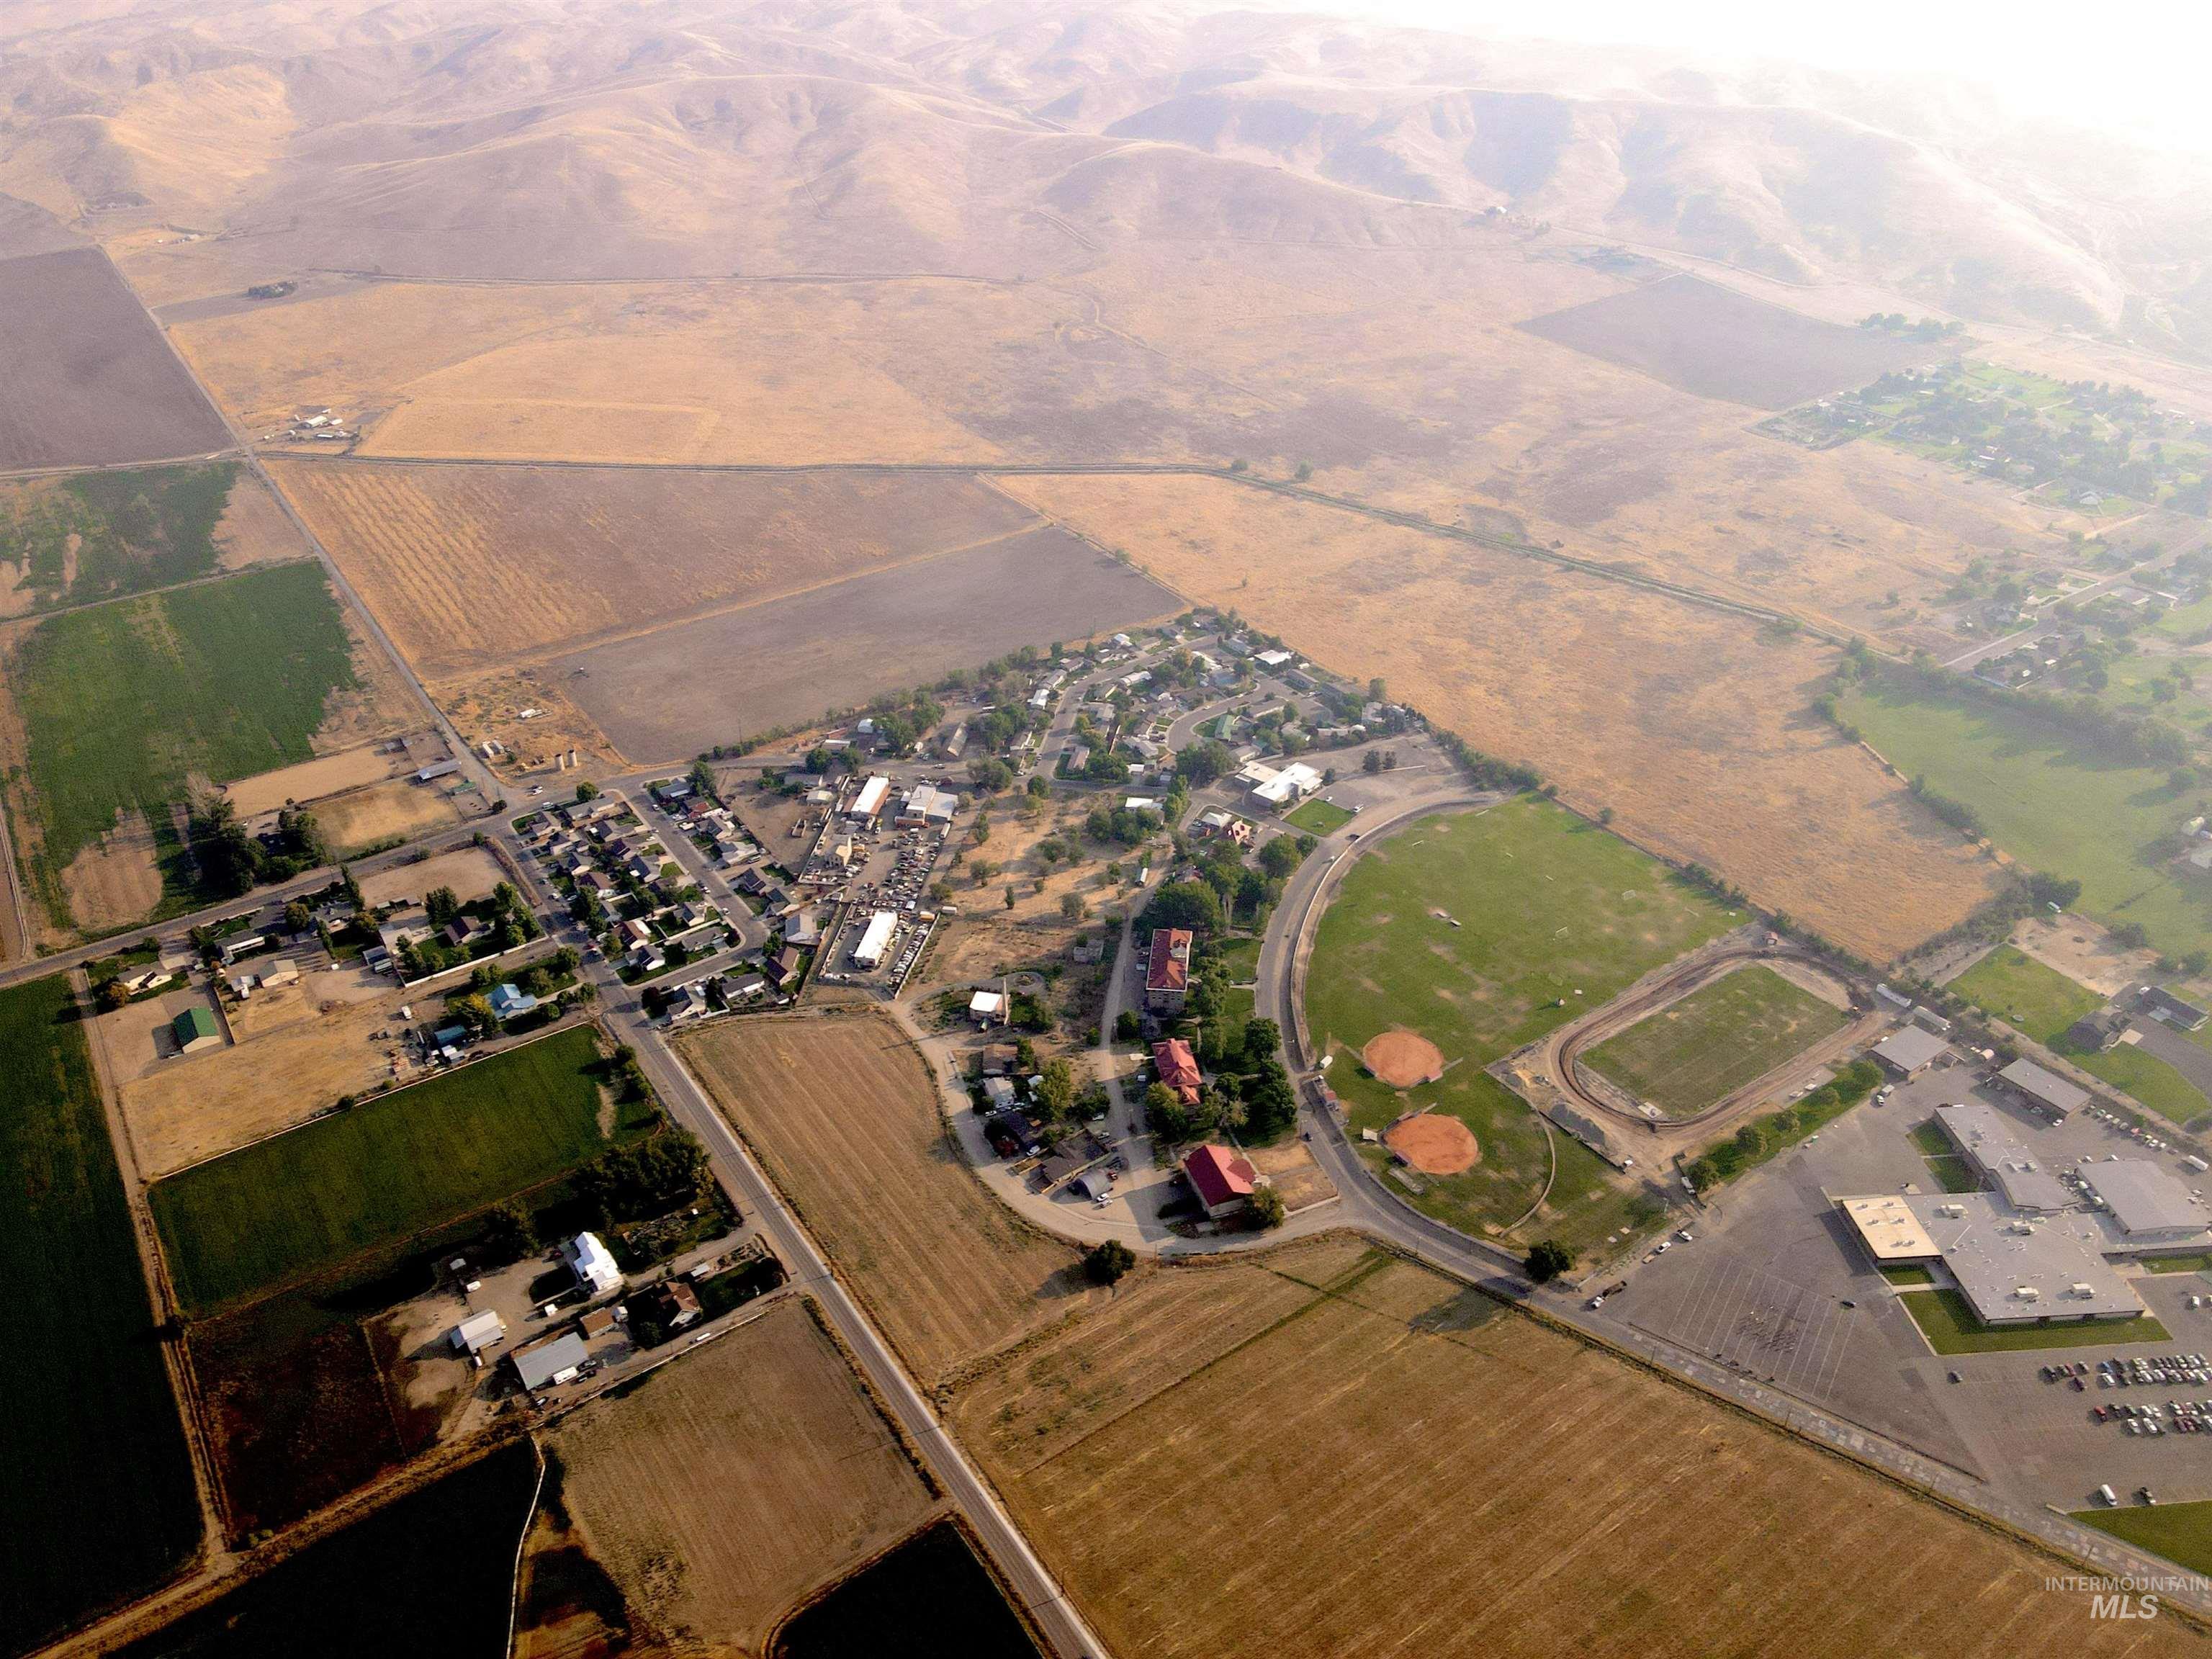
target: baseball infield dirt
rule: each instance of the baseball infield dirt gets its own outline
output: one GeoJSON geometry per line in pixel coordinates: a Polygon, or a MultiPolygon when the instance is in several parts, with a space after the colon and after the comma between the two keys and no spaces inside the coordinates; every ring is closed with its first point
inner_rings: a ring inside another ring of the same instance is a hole
{"type": "Polygon", "coordinates": [[[1464,1172],[1480,1160],[1480,1147],[1473,1133],[1459,1119],[1437,1112],[1419,1112],[1401,1120],[1384,1133],[1384,1143],[1419,1172],[1435,1175],[1454,1175],[1464,1172]]]}
{"type": "Polygon", "coordinates": [[[1443,1073],[1443,1057],[1434,1043],[1412,1031],[1392,1029],[1372,1038],[1360,1052],[1364,1064],[1376,1078],[1395,1088],[1408,1088],[1436,1079],[1443,1073]]]}

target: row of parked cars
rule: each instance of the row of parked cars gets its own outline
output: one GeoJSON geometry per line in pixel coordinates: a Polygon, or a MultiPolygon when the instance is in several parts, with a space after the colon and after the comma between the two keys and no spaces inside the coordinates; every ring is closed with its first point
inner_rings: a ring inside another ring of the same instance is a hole
{"type": "Polygon", "coordinates": [[[2092,1419],[2100,1423],[2118,1423],[2128,1435],[2160,1437],[2167,1432],[2192,1433],[2212,1431],[2212,1401],[2181,1400],[2145,1404],[2122,1403],[2092,1407],[2092,1419]]]}

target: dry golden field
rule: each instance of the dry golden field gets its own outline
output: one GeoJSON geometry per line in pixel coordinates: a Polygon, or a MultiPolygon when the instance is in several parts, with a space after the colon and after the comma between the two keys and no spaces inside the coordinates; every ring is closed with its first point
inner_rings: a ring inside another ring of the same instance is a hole
{"type": "Polygon", "coordinates": [[[780,477],[696,472],[397,465],[295,461],[272,469],[401,649],[427,678],[439,680],[562,647],[624,637],[668,621],[800,592],[822,583],[1035,529],[1035,518],[1004,496],[961,477],[780,477]]]}
{"type": "Polygon", "coordinates": [[[804,1218],[836,1267],[926,1387],[936,1385],[969,1363],[1081,1307],[1092,1297],[1076,1267],[1077,1252],[1028,1230],[984,1190],[945,1132],[935,1087],[921,1056],[894,1024],[876,1015],[756,1017],[719,1024],[681,1042],[682,1056],[804,1218]]]}
{"type": "Polygon", "coordinates": [[[355,790],[317,802],[314,810],[330,843],[342,858],[398,837],[410,838],[462,822],[463,813],[453,795],[441,792],[435,787],[402,779],[355,790]]]}
{"type": "Polygon", "coordinates": [[[421,902],[428,892],[441,886],[451,889],[461,904],[487,896],[510,876],[497,857],[488,847],[472,846],[440,854],[418,862],[404,863],[369,876],[360,883],[364,902],[372,907],[399,901],[421,902]]]}
{"type": "Polygon", "coordinates": [[[582,1539],[623,1593],[633,1628],[686,1652],[757,1652],[779,1619],[805,1595],[915,1528],[934,1506],[930,1491],[866,1389],[801,1300],[787,1297],[749,1322],[653,1372],[641,1388],[592,1402],[561,1421],[547,1439],[564,1473],[562,1498],[582,1539]]]}
{"type": "Polygon", "coordinates": [[[1829,654],[1810,641],[1765,639],[1754,623],[1620,584],[1210,479],[1054,477],[1006,480],[1009,490],[1133,557],[1193,599],[1232,607],[1313,658],[1356,678],[1373,677],[1480,749],[1530,763],[1585,811],[1611,806],[1628,837],[1675,859],[1699,860],[1869,958],[1885,961],[1961,918],[1989,892],[1989,871],[1874,764],[1809,712],[1829,654]]]}
{"type": "Polygon", "coordinates": [[[1296,1249],[1261,1262],[1158,1271],[1133,1283],[1113,1304],[1006,1358],[962,1389],[953,1419],[1015,1514],[1112,1650],[1157,1656],[1476,1656],[1942,1653],[1963,1658],[2044,1650],[2133,1655],[2202,1650],[2201,1638],[2170,1620],[2132,1629],[2091,1618],[2088,1597],[2044,1592],[2040,1580],[2061,1565],[1418,1267],[1376,1253],[1353,1264],[1302,1262],[1296,1249]]]}
{"type": "Polygon", "coordinates": [[[362,745],[258,775],[228,786],[223,792],[240,817],[248,819],[289,803],[319,802],[324,797],[377,783],[392,776],[398,762],[379,745],[362,745]]]}

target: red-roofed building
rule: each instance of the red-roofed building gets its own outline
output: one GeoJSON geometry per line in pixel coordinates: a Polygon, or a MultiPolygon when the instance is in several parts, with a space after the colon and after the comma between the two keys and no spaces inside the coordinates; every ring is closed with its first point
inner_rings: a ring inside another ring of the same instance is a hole
{"type": "Polygon", "coordinates": [[[1198,1147],[1187,1155],[1182,1164],[1185,1176],[1209,1218],[1219,1220],[1241,1210],[1255,1189],[1258,1179],[1255,1168],[1247,1159],[1230,1148],[1210,1144],[1198,1147]]]}
{"type": "Polygon", "coordinates": [[[1193,936],[1187,929],[1156,929],[1152,934],[1146,975],[1146,1006],[1152,1012],[1180,1014],[1187,995],[1193,936]]]}
{"type": "Polygon", "coordinates": [[[1188,1043],[1181,1039],[1171,1039],[1152,1045],[1152,1054],[1158,1082],[1170,1088],[1185,1105],[1196,1105],[1200,1100],[1202,1079],[1200,1067],[1188,1043]]]}

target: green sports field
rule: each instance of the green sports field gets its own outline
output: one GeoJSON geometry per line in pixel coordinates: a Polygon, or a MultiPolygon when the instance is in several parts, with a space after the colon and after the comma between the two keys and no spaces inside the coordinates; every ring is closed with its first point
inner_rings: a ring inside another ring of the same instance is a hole
{"type": "Polygon", "coordinates": [[[2156,1318],[2145,1315],[2122,1320],[2100,1320],[2009,1328],[1989,1327],[1979,1322],[1961,1292],[1947,1288],[1902,1292],[1898,1298],[1938,1354],[1945,1355],[2125,1345],[2171,1340],[2169,1332],[2156,1318]]]}
{"type": "Polygon", "coordinates": [[[1555,1141],[1559,1170],[1549,1206],[1527,1231],[1586,1244],[1603,1237],[1623,1219],[1606,1167],[1577,1142],[1549,1133],[1523,1101],[1482,1069],[1492,1061],[1611,998],[1640,976],[1743,921],[1613,836],[1540,799],[1525,795],[1484,811],[1417,820],[1363,850],[1320,924],[1307,983],[1306,1021],[1316,1044],[1337,1054],[1328,1080],[1350,1110],[1352,1129],[1382,1128],[1410,1107],[1431,1106],[1462,1118],[1479,1140],[1480,1162],[1462,1175],[1432,1178],[1412,1201],[1436,1218],[1474,1233],[1495,1232],[1520,1217],[1542,1192],[1555,1141]],[[1356,1052],[1378,1032],[1402,1024],[1436,1042],[1449,1068],[1438,1081],[1400,1094],[1360,1072],[1356,1052]]]}
{"type": "Polygon", "coordinates": [[[7,1545],[0,1553],[0,1653],[26,1650],[46,1632],[155,1583],[183,1563],[199,1539],[200,1518],[181,1421],[154,1329],[152,1309],[89,1054],[68,984],[58,975],[0,994],[0,1261],[9,1264],[10,1344],[7,1408],[0,1413],[0,1476],[10,1504],[7,1545]]]}
{"type": "Polygon", "coordinates": [[[2037,1041],[2058,1049],[2075,1065],[2119,1089],[2171,1121],[2184,1124],[2212,1109],[2212,1103],[2182,1073],[2160,1058],[2125,1043],[2101,1054],[2075,1053],[2059,1041],[2075,1019],[2106,1005],[2104,998],[2008,945],[1997,947],[1952,982],[1951,988],[2037,1041]]]}
{"type": "Polygon", "coordinates": [[[1671,1118],[1688,1115],[1706,1108],[1844,1026],[1848,1015],[1763,964],[1753,963],[1738,969],[1583,1053],[1583,1062],[1671,1118]]]}
{"type": "Polygon", "coordinates": [[[2140,922],[2160,951],[2175,957],[2212,946],[2212,878],[2164,861],[2154,850],[2193,812],[2199,789],[2174,789],[2166,770],[2118,762],[2028,712],[1989,705],[1966,695],[1944,698],[1881,682],[1851,690],[1840,699],[1839,715],[1907,775],[1924,775],[1931,790],[1972,807],[1996,843],[2033,869],[2083,884],[2076,909],[2107,923],[2140,922]]]}
{"type": "Polygon", "coordinates": [[[179,1301],[198,1317],[500,1202],[568,1171],[608,1145],[621,1132],[597,1080],[599,1057],[592,1027],[580,1025],[372,1101],[169,1177],[150,1188],[150,1200],[179,1301]]]}

